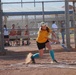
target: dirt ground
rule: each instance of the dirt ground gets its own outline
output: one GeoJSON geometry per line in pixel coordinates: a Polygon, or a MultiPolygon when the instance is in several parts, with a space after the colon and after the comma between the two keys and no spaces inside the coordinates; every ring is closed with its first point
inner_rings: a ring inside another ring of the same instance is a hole
{"type": "MultiPolygon", "coordinates": [[[[76,75],[76,68],[66,68],[67,67],[63,68],[59,67],[61,68],[55,67],[50,67],[44,68],[46,67],[42,68],[44,67],[40,68],[42,67],[26,67],[25,64],[21,65],[15,65],[19,63],[25,62],[25,59],[28,53],[30,52],[34,53],[38,52],[37,47],[35,43],[35,41],[34,41],[28,46],[24,46],[10,47],[5,47],[6,50],[7,48],[6,55],[2,56],[0,56],[0,75],[17,75],[15,74],[22,75],[76,75]],[[12,68],[11,65],[14,65],[12,68]]],[[[76,50],[74,49],[72,49],[68,52],[63,49],[59,44],[55,45],[52,45],[52,47],[55,51],[55,58],[60,62],[61,62],[74,63],[72,62],[76,63],[76,50]]],[[[51,62],[51,58],[50,58],[48,50],[47,49],[44,51],[45,53],[43,58],[36,59],[36,63],[45,63],[46,65],[48,65],[46,64],[51,62]]],[[[73,44],[72,45],[73,47],[73,44]]],[[[76,65],[75,66],[73,65],[75,67],[76,65]]]]}

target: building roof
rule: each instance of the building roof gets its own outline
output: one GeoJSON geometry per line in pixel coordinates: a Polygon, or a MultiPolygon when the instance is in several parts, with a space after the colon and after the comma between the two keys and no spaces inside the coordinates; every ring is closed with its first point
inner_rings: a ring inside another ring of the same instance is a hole
{"type": "MultiPolygon", "coordinates": [[[[43,12],[41,11],[38,11],[34,12],[3,12],[3,16],[14,16],[27,15],[43,15],[43,12]]],[[[44,15],[45,15],[58,14],[65,14],[65,11],[44,11],[44,15]]],[[[69,14],[72,14],[73,12],[74,11],[69,11],[69,14]]]]}
{"type": "MultiPolygon", "coordinates": [[[[76,0],[67,0],[70,2],[76,2],[76,0]]],[[[64,1],[66,0],[62,0],[60,1],[64,1]]]]}
{"type": "MultiPolygon", "coordinates": [[[[69,5],[69,10],[73,10],[73,6],[71,5],[69,5]]],[[[62,6],[62,8],[65,8],[65,6],[62,6]]]]}
{"type": "Polygon", "coordinates": [[[76,0],[68,0],[71,2],[76,2],[76,0]]]}

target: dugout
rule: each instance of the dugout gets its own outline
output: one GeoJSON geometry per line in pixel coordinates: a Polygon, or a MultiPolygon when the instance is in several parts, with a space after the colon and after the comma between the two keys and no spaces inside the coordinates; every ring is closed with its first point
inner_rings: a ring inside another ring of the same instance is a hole
{"type": "MultiPolygon", "coordinates": [[[[34,4],[34,8],[36,6],[36,3],[41,3],[42,7],[41,7],[41,11],[33,11],[33,12],[5,12],[4,11],[2,12],[3,9],[1,8],[1,16],[23,16],[24,15],[24,16],[27,16],[27,20],[28,20],[28,15],[34,15],[35,16],[35,22],[34,22],[36,24],[36,15],[41,15],[42,16],[42,21],[47,21],[45,20],[45,15],[50,15],[50,14],[64,14],[65,12],[66,11],[66,24],[67,24],[67,27],[70,27],[68,26],[68,21],[70,20],[68,19],[69,17],[67,17],[67,16],[69,16],[69,14],[72,14],[73,13],[73,11],[70,11],[68,12],[68,6],[67,5],[69,5],[67,4],[65,8],[67,9],[65,11],[53,11],[51,12],[51,11],[46,11],[44,10],[44,5],[45,5],[45,3],[49,3],[50,2],[52,3],[52,2],[64,2],[64,1],[42,1],[41,2],[39,1],[34,3],[34,2],[5,2],[5,3],[1,3],[3,5],[3,4],[7,4],[8,5],[8,4],[21,4],[21,7],[23,7],[23,4],[30,3],[34,4]],[[68,12],[68,13],[67,13],[68,12]]],[[[66,36],[67,41],[66,41],[67,42],[67,46],[70,47],[70,35],[68,34],[69,33],[69,30],[67,29],[67,36],[66,36]],[[69,35],[69,38],[68,38],[69,35]]],[[[1,44],[2,46],[1,46],[1,50],[3,51],[3,48],[4,48],[3,44],[2,44],[3,43],[3,39],[2,38],[3,36],[1,36],[1,44]]],[[[68,3],[68,0],[67,1],[65,1],[65,3],[68,3]]],[[[1,31],[1,35],[2,35],[2,31],[1,31]]],[[[1,21],[2,21],[2,18],[1,18],[1,21]]],[[[2,25],[1,25],[1,28],[2,28],[2,25]]],[[[2,22],[0,24],[2,24],[2,22]]],[[[73,3],[74,4],[75,2],[73,3]]],[[[73,16],[74,17],[74,15],[73,16]]],[[[73,23],[75,23],[73,22],[73,23]]],[[[73,18],[74,19],[74,18],[73,18]]],[[[74,20],[73,20],[74,21],[74,20]]]]}

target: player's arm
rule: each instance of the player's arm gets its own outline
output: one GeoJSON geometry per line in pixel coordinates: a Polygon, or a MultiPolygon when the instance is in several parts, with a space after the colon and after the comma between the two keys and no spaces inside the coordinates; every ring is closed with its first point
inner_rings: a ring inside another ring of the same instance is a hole
{"type": "Polygon", "coordinates": [[[53,37],[54,36],[56,39],[56,36],[54,32],[53,33],[52,29],[49,28],[50,35],[51,33],[53,37]]]}
{"type": "Polygon", "coordinates": [[[50,38],[47,39],[53,42],[58,42],[58,41],[55,34],[52,30],[52,29],[49,28],[50,35],[51,33],[52,35],[53,36],[57,39],[54,40],[50,38]]]}

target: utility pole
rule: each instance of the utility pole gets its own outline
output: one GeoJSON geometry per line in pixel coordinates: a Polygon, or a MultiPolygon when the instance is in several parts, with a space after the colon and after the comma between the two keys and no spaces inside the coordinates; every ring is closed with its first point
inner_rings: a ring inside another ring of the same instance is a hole
{"type": "Polygon", "coordinates": [[[69,25],[69,9],[68,0],[65,0],[65,19],[66,31],[66,44],[69,49],[70,47],[70,38],[69,25]]]}
{"type": "Polygon", "coordinates": [[[1,0],[0,1],[0,55],[3,55],[5,53],[4,46],[4,36],[3,32],[2,19],[2,9],[1,4],[1,0]]]}

